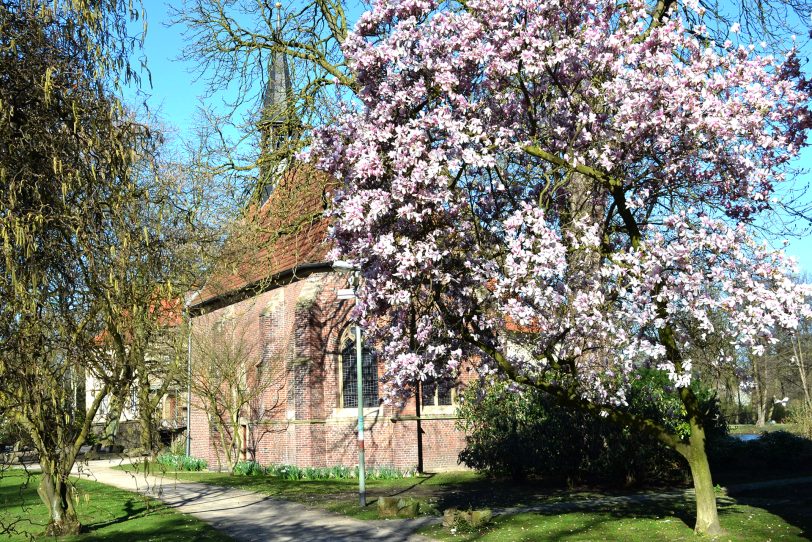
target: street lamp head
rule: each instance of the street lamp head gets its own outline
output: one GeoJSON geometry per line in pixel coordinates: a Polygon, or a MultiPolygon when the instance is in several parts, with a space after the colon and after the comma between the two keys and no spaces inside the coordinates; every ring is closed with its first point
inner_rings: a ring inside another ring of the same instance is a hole
{"type": "Polygon", "coordinates": [[[343,273],[348,273],[359,270],[358,268],[349,262],[341,260],[337,260],[332,263],[333,269],[338,272],[343,273]]]}
{"type": "Polygon", "coordinates": [[[349,262],[341,260],[335,260],[332,265],[333,270],[340,274],[350,274],[349,280],[351,288],[354,292],[360,281],[360,269],[349,262]]]}
{"type": "Polygon", "coordinates": [[[347,261],[343,260],[337,260],[333,262],[333,270],[337,271],[340,273],[351,273],[355,271],[359,271],[358,267],[355,266],[351,263],[347,261]]]}

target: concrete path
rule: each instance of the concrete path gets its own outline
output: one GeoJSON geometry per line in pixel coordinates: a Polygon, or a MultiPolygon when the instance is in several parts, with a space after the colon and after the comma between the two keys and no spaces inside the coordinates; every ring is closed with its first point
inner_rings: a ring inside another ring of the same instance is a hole
{"type": "Polygon", "coordinates": [[[167,476],[129,473],[111,468],[121,464],[121,460],[96,460],[78,466],[75,474],[115,487],[152,496],[183,513],[189,514],[208,523],[239,541],[334,541],[338,542],[363,541],[424,542],[431,539],[413,534],[419,526],[434,522],[437,518],[427,518],[423,521],[361,521],[325,511],[316,510],[297,503],[274,499],[260,494],[237,489],[192,482],[180,482],[167,476]]]}

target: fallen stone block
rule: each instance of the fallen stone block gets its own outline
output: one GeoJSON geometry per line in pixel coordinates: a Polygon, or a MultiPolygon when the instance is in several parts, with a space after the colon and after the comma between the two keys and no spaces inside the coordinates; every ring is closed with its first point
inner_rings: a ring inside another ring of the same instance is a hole
{"type": "Polygon", "coordinates": [[[443,516],[443,526],[449,528],[463,525],[473,527],[479,527],[489,523],[493,517],[492,509],[485,509],[462,511],[455,508],[449,508],[444,511],[443,516]]]}
{"type": "Polygon", "coordinates": [[[493,516],[492,510],[488,509],[481,509],[479,510],[475,510],[470,512],[469,522],[472,527],[478,527],[486,524],[490,522],[493,516]]]}
{"type": "Polygon", "coordinates": [[[412,499],[404,500],[406,499],[400,499],[397,504],[398,508],[397,512],[397,516],[403,518],[411,518],[416,517],[419,513],[419,501],[412,499]]]}
{"type": "Polygon", "coordinates": [[[394,497],[378,497],[378,512],[380,517],[397,517],[398,513],[398,504],[401,499],[394,497]]]}
{"type": "Polygon", "coordinates": [[[444,527],[453,527],[457,523],[459,511],[455,508],[449,508],[443,511],[443,521],[442,523],[444,527]]]}

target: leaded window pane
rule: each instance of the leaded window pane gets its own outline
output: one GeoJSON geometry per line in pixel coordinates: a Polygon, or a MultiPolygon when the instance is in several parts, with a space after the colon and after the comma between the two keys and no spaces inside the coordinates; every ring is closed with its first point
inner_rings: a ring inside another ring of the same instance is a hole
{"type": "Polygon", "coordinates": [[[421,383],[421,404],[425,406],[434,406],[435,402],[436,383],[432,381],[425,381],[421,383]]]}
{"type": "Polygon", "coordinates": [[[452,405],[452,395],[451,388],[441,385],[438,388],[438,392],[437,396],[438,402],[437,404],[441,406],[452,405]]]}
{"type": "Polygon", "coordinates": [[[421,383],[421,404],[425,406],[444,406],[453,404],[451,387],[446,384],[438,382],[432,379],[421,383]]]}
{"type": "MultiPolygon", "coordinates": [[[[348,341],[342,351],[342,388],[343,408],[357,408],[357,381],[355,341],[348,341]]],[[[377,364],[374,353],[369,349],[364,347],[362,355],[362,379],[364,407],[378,407],[378,383],[377,364]]]]}

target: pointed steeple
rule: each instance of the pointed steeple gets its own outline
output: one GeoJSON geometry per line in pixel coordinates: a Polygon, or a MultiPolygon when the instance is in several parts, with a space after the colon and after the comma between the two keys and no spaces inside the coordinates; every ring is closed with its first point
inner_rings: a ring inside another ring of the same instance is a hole
{"type": "MultiPolygon", "coordinates": [[[[294,116],[292,109],[293,94],[289,68],[286,55],[281,51],[275,51],[272,55],[268,71],[268,80],[263,95],[263,109],[262,122],[266,130],[277,132],[273,135],[280,135],[290,123],[290,117],[294,116]]],[[[279,141],[273,141],[273,147],[278,146],[279,141]]]]}
{"type": "MultiPolygon", "coordinates": [[[[260,180],[262,187],[261,201],[265,201],[273,189],[274,181],[271,177],[278,172],[268,170],[269,161],[268,157],[283,147],[287,140],[298,135],[300,123],[295,111],[295,98],[293,92],[287,56],[283,51],[273,51],[268,68],[268,77],[266,86],[263,92],[262,107],[262,112],[259,124],[261,135],[260,180]]],[[[276,3],[277,15],[277,22],[276,33],[281,33],[281,3],[276,3]]]]}

